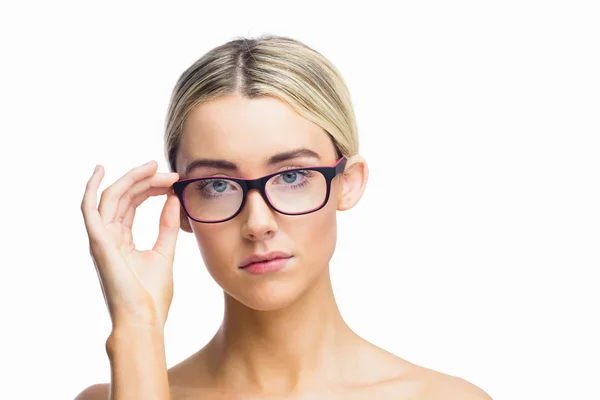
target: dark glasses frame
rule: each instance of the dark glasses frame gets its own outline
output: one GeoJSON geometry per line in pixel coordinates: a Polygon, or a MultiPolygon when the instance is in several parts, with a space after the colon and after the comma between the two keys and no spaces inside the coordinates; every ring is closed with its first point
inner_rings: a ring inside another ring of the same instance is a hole
{"type": "Polygon", "coordinates": [[[240,214],[247,200],[247,195],[250,190],[258,190],[265,201],[273,210],[285,215],[303,215],[317,211],[324,207],[329,200],[331,188],[331,182],[336,176],[344,171],[347,160],[343,155],[333,166],[321,166],[301,167],[288,169],[274,173],[255,179],[243,179],[226,176],[212,176],[197,178],[193,178],[177,181],[172,185],[174,192],[178,197],[188,217],[197,222],[204,223],[218,223],[228,221],[240,214]],[[305,170],[316,171],[320,173],[325,177],[326,183],[326,195],[322,204],[317,208],[301,213],[286,213],[276,208],[270,201],[265,190],[266,184],[272,177],[284,173],[305,170]],[[207,221],[199,220],[190,215],[187,209],[183,196],[184,191],[187,186],[192,183],[204,180],[213,180],[221,178],[236,182],[242,188],[243,194],[242,200],[239,209],[230,217],[225,219],[214,221],[207,221]]]}

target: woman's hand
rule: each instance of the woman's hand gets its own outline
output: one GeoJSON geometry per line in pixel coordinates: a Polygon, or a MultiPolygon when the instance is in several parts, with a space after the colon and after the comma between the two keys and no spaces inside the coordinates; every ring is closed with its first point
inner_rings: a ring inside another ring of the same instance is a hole
{"type": "Polygon", "coordinates": [[[90,253],[93,259],[111,318],[114,327],[143,326],[164,328],[173,295],[173,275],[172,271],[176,241],[180,225],[179,217],[180,203],[170,186],[180,177],[177,173],[156,173],[158,163],[151,161],[146,164],[133,169],[103,191],[99,205],[97,207],[97,192],[104,175],[103,166],[98,166],[87,184],[81,207],[90,245],[90,253]],[[150,197],[164,194],[168,194],[160,219],[159,234],[154,247],[150,250],[136,250],[132,236],[132,225],[137,207],[150,197]]]}

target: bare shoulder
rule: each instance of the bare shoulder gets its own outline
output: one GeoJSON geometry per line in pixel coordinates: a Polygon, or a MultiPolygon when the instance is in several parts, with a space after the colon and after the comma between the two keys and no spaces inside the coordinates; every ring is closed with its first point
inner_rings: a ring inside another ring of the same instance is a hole
{"type": "Polygon", "coordinates": [[[492,400],[490,396],[482,389],[467,380],[457,377],[435,372],[426,385],[426,391],[430,399],[449,400],[492,400]]]}
{"type": "Polygon", "coordinates": [[[429,369],[420,366],[414,365],[412,374],[414,378],[420,382],[421,394],[419,398],[435,400],[493,400],[483,389],[464,379],[429,369]]]}
{"type": "Polygon", "coordinates": [[[95,384],[88,387],[78,394],[75,400],[107,400],[109,397],[110,384],[95,384]]]}
{"type": "Polygon", "coordinates": [[[425,399],[430,400],[491,400],[490,396],[482,389],[464,379],[446,374],[414,364],[374,345],[369,345],[369,356],[363,365],[369,365],[368,370],[360,370],[360,376],[370,376],[369,380],[377,383],[373,385],[368,385],[368,392],[362,392],[360,398],[394,399],[419,400],[425,399]]]}

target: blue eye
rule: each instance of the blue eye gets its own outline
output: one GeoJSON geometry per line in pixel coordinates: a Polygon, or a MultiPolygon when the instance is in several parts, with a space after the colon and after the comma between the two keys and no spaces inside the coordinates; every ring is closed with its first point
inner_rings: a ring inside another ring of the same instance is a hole
{"type": "Polygon", "coordinates": [[[238,190],[237,186],[234,182],[226,180],[220,179],[208,179],[200,182],[195,186],[195,190],[200,193],[201,196],[205,198],[215,198],[221,195],[225,195],[230,194],[238,190]]]}
{"type": "Polygon", "coordinates": [[[283,180],[287,183],[292,183],[296,181],[298,173],[296,171],[292,171],[290,172],[286,172],[282,174],[283,180]]]}
{"type": "Polygon", "coordinates": [[[212,188],[218,192],[223,192],[227,187],[227,183],[223,181],[214,181],[212,185],[212,188]]]}

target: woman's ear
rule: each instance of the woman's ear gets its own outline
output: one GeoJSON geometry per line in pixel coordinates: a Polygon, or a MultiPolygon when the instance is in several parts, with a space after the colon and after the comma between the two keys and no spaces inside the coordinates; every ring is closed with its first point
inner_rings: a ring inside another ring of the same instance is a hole
{"type": "Polygon", "coordinates": [[[339,175],[338,188],[337,210],[343,211],[351,208],[355,206],[363,195],[368,179],[368,166],[365,159],[359,155],[355,155],[348,159],[344,172],[339,175]]]}
{"type": "Polygon", "coordinates": [[[184,231],[189,233],[193,233],[192,228],[190,224],[189,219],[182,205],[180,207],[180,228],[184,231]]]}

